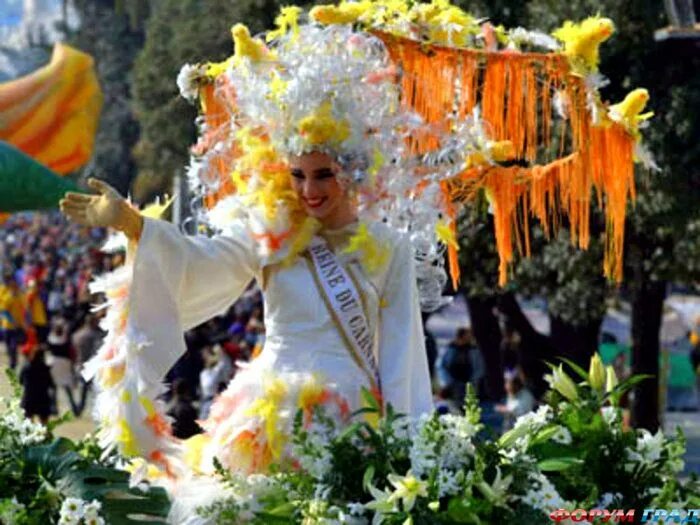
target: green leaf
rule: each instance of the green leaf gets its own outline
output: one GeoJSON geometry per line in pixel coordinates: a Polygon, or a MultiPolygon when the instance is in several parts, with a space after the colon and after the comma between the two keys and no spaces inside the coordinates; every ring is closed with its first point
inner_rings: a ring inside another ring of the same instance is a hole
{"type": "Polygon", "coordinates": [[[375,472],[375,468],[374,465],[369,465],[366,469],[363,478],[362,487],[365,492],[369,493],[369,488],[373,480],[375,472]]]}
{"type": "Polygon", "coordinates": [[[632,376],[621,382],[615,387],[614,391],[619,391],[623,393],[638,384],[645,380],[653,378],[653,375],[645,374],[639,374],[632,376]]]}
{"type": "Polygon", "coordinates": [[[479,514],[484,514],[488,513],[491,507],[489,503],[484,500],[471,499],[467,497],[451,499],[448,505],[447,513],[451,523],[467,523],[477,525],[482,523],[479,518],[479,514]]]}
{"type": "Polygon", "coordinates": [[[551,458],[538,462],[538,467],[544,472],[554,472],[566,470],[574,466],[584,464],[581,459],[573,457],[559,457],[557,458],[551,458]]]}
{"type": "Polygon", "coordinates": [[[363,426],[363,424],[357,422],[348,426],[337,436],[336,441],[343,441],[353,434],[357,433],[363,426]]]}
{"type": "Polygon", "coordinates": [[[6,368],[5,373],[8,379],[8,381],[11,387],[11,393],[12,397],[19,399],[22,397],[22,387],[17,376],[16,372],[10,368],[6,368]]]}
{"type": "Polygon", "coordinates": [[[115,525],[137,525],[153,523],[164,523],[170,509],[170,500],[164,489],[160,487],[148,487],[144,492],[140,489],[129,487],[129,476],[127,472],[111,468],[98,466],[92,466],[70,473],[61,480],[62,491],[67,495],[89,501],[96,499],[102,503],[102,513],[107,523],[115,525]]]}
{"type": "Polygon", "coordinates": [[[26,473],[30,475],[40,475],[54,484],[61,478],[65,476],[71,471],[86,463],[84,459],[75,450],[73,443],[69,440],[65,438],[59,438],[49,444],[28,447],[24,452],[24,468],[26,473]]]}
{"type": "Polygon", "coordinates": [[[499,438],[498,443],[501,447],[508,447],[515,443],[518,438],[522,437],[527,434],[529,430],[526,425],[521,425],[518,427],[516,427],[506,432],[499,438]]]}
{"type": "Polygon", "coordinates": [[[581,367],[571,360],[563,357],[558,358],[563,362],[567,364],[571,369],[585,381],[588,381],[589,377],[587,372],[581,367]]]}
{"type": "Polygon", "coordinates": [[[370,408],[377,412],[380,412],[381,408],[378,403],[376,399],[368,389],[363,387],[361,391],[361,396],[363,401],[367,406],[364,408],[370,408]]]}
{"type": "Polygon", "coordinates": [[[279,518],[291,518],[296,510],[296,506],[291,502],[287,502],[278,506],[266,511],[265,514],[267,516],[279,518]]]}
{"type": "Polygon", "coordinates": [[[73,420],[75,417],[73,413],[68,411],[57,417],[49,420],[46,425],[47,431],[49,435],[53,435],[55,429],[64,424],[73,420]]]}
{"type": "Polygon", "coordinates": [[[531,445],[541,443],[547,441],[558,432],[558,425],[548,425],[539,431],[531,441],[531,445]]]}

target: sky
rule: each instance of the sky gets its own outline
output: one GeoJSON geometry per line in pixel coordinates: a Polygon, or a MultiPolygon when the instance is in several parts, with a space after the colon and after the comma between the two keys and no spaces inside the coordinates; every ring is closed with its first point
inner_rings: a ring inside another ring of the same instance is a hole
{"type": "Polygon", "coordinates": [[[21,0],[0,0],[0,26],[16,26],[21,20],[23,1],[21,0]]]}
{"type": "Polygon", "coordinates": [[[0,0],[0,82],[6,81],[34,70],[48,60],[49,56],[46,49],[36,48],[29,48],[29,35],[41,34],[54,42],[62,37],[55,29],[55,22],[61,15],[61,0],[0,0]],[[30,13],[24,13],[25,4],[33,8],[30,13]]]}

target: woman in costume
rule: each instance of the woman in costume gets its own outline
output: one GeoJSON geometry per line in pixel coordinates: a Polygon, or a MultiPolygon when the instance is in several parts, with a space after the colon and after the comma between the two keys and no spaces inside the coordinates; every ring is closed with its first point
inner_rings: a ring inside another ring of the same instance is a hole
{"type": "Polygon", "coordinates": [[[217,105],[229,118],[204,123],[190,172],[191,190],[206,196],[221,190],[221,170],[236,190],[211,208],[194,212],[217,236],[184,236],[175,225],[142,216],[103,181],[89,181],[99,195],[68,194],[61,203],[62,212],[80,224],[112,227],[126,234],[130,244],[127,266],[95,284],[94,291],[105,291],[111,308],[105,345],[84,373],[97,376],[101,391],[97,404],[103,446],[118,446],[125,455],[140,455],[169,473],[181,459],[195,472],[211,472],[215,456],[227,467],[247,472],[260,471],[288,454],[288,436],[299,408],[309,423],[314,407],[321,407],[342,422],[363,405],[369,391],[382,407],[391,404],[395,410],[414,417],[432,410],[431,391],[420,310],[439,306],[445,279],[443,242],[451,242],[439,183],[463,169],[465,159],[486,145],[474,121],[454,127],[449,141],[427,158],[410,153],[408,137],[415,133],[437,132],[400,106],[395,70],[380,39],[347,27],[294,26],[288,33],[273,35],[269,48],[239,25],[232,28],[237,53],[224,63],[184,67],[178,81],[184,96],[217,105]],[[184,446],[168,436],[157,398],[162,391],[161,380],[184,350],[183,332],[226,310],[255,278],[264,295],[266,337],[263,352],[239,371],[225,392],[218,396],[203,427],[207,434],[184,446]]]}

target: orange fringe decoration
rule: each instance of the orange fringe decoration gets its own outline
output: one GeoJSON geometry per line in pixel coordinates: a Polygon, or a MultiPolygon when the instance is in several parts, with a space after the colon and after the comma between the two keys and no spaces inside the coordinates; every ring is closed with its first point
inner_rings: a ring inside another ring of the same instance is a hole
{"type": "MultiPolygon", "coordinates": [[[[591,195],[594,191],[606,214],[606,230],[604,271],[606,276],[619,282],[622,277],[622,259],[626,203],[635,198],[633,156],[634,139],[620,125],[593,126],[586,102],[586,93],[582,78],[572,74],[565,56],[552,53],[493,52],[430,46],[392,35],[376,33],[385,43],[393,60],[402,66],[402,103],[419,113],[430,123],[444,122],[446,116],[456,113],[463,119],[480,103],[488,137],[494,141],[509,140],[514,145],[518,166],[490,166],[469,170],[442,187],[448,202],[452,203],[473,198],[478,188],[485,188],[491,198],[494,212],[496,242],[500,260],[499,281],[501,285],[507,283],[508,269],[514,260],[514,251],[527,256],[530,252],[529,219],[532,215],[540,221],[546,235],[550,237],[562,223],[562,213],[568,217],[572,244],[585,249],[589,246],[591,195]],[[556,91],[565,99],[568,117],[555,132],[552,125],[553,97],[556,91]]],[[[437,147],[437,137],[428,134],[411,138],[410,149],[413,154],[421,154],[437,147]]],[[[448,260],[454,287],[459,278],[456,250],[448,250],[448,260]]]]}
{"type": "MultiPolygon", "coordinates": [[[[206,120],[207,126],[205,133],[201,136],[199,141],[193,148],[194,154],[202,154],[208,151],[219,141],[228,134],[229,126],[230,112],[235,105],[235,95],[232,88],[228,85],[225,76],[220,76],[215,83],[207,84],[200,89],[201,108],[206,120]]],[[[234,144],[228,148],[211,157],[205,177],[209,180],[218,181],[218,189],[205,197],[205,206],[210,209],[214,207],[217,202],[235,192],[235,187],[231,178],[230,167],[238,154],[234,144]]]]}

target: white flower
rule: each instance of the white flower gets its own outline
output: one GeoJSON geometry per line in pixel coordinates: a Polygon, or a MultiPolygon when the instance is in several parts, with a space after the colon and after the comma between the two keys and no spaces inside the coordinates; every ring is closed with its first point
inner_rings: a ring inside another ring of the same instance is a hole
{"type": "Polygon", "coordinates": [[[562,498],[546,476],[540,472],[529,477],[533,485],[521,499],[524,503],[534,508],[549,512],[553,509],[567,508],[568,502],[562,498]]]}
{"type": "Polygon", "coordinates": [[[205,73],[205,70],[203,66],[198,65],[184,64],[177,77],[177,84],[182,97],[189,101],[193,101],[197,98],[199,89],[199,79],[203,77],[205,73]]]}
{"type": "Polygon", "coordinates": [[[605,422],[609,427],[613,427],[618,421],[618,410],[614,407],[610,406],[606,406],[601,409],[601,413],[602,417],[605,422]]]}
{"type": "Polygon", "coordinates": [[[418,478],[423,477],[437,466],[437,457],[435,449],[435,440],[428,435],[423,424],[415,434],[409,453],[411,464],[411,469],[418,478]]]}
{"type": "Polygon", "coordinates": [[[5,402],[8,411],[0,417],[0,429],[6,428],[14,441],[22,446],[26,446],[42,442],[46,438],[47,432],[45,427],[26,418],[21,408],[16,401],[5,402]]]}
{"type": "Polygon", "coordinates": [[[536,411],[530,412],[517,418],[513,428],[526,427],[528,431],[533,432],[537,431],[548,423],[552,416],[552,411],[550,405],[541,405],[536,411]]]}
{"type": "Polygon", "coordinates": [[[393,512],[397,510],[396,501],[391,499],[392,493],[387,490],[381,491],[372,485],[370,483],[369,490],[373,498],[374,499],[363,506],[367,509],[376,511],[375,520],[374,518],[373,523],[380,523],[382,514],[393,512]]]}
{"type": "Polygon", "coordinates": [[[507,432],[500,438],[499,443],[506,449],[513,448],[518,449],[521,453],[525,451],[529,445],[530,437],[534,435],[550,421],[553,416],[552,408],[548,405],[541,405],[537,410],[523,415],[517,418],[513,428],[507,432]]]}
{"type": "Polygon", "coordinates": [[[597,507],[604,509],[608,508],[612,504],[615,499],[620,500],[623,496],[619,493],[613,493],[607,492],[602,495],[597,507]]]}
{"type": "Polygon", "coordinates": [[[102,503],[97,500],[92,500],[92,501],[84,505],[83,512],[84,510],[83,517],[86,522],[91,519],[99,519],[99,513],[102,507],[102,503]]]}
{"type": "Polygon", "coordinates": [[[354,516],[360,516],[364,515],[365,511],[365,509],[364,504],[356,502],[350,502],[348,503],[347,504],[347,508],[349,513],[354,516]]]}
{"type": "Polygon", "coordinates": [[[389,501],[393,501],[402,500],[403,511],[409,511],[414,507],[417,497],[427,497],[427,484],[414,476],[410,472],[405,476],[399,476],[395,474],[389,474],[387,478],[391,484],[396,488],[389,498],[389,501]]]}
{"type": "Polygon", "coordinates": [[[84,513],[84,501],[78,498],[66,498],[63,502],[60,511],[60,518],[72,519],[74,518],[78,520],[83,517],[84,513]]]}
{"type": "Polygon", "coordinates": [[[647,429],[642,429],[639,431],[642,435],[637,438],[637,451],[642,457],[643,461],[650,462],[654,462],[660,459],[664,444],[665,437],[659,429],[656,434],[652,435],[647,429]]]}
{"type": "Polygon", "coordinates": [[[558,426],[556,433],[552,436],[552,440],[558,443],[562,444],[567,445],[572,443],[572,437],[570,432],[567,428],[563,426],[558,426]]]}
{"type": "Polygon", "coordinates": [[[84,524],[87,525],[105,525],[105,523],[104,519],[98,516],[94,516],[89,518],[84,518],[84,524]]]}
{"type": "Polygon", "coordinates": [[[446,469],[441,469],[437,476],[438,490],[438,496],[443,497],[447,495],[452,495],[458,493],[461,489],[461,483],[464,478],[464,472],[460,470],[456,472],[446,469]]]}

